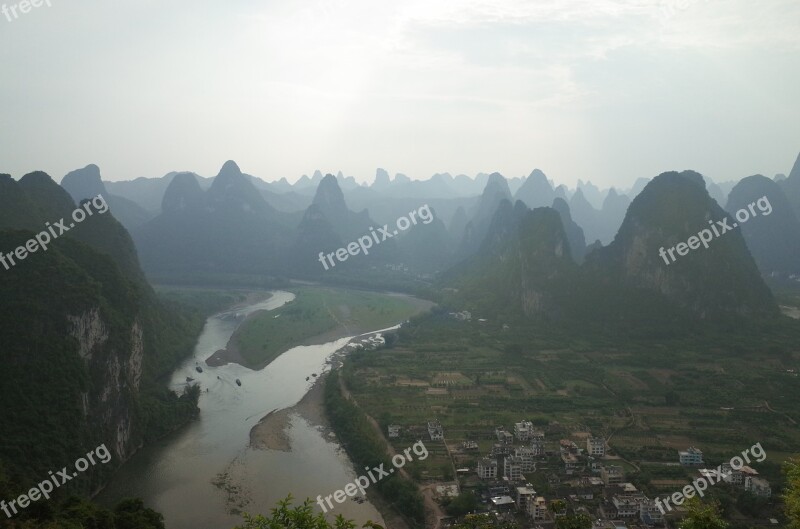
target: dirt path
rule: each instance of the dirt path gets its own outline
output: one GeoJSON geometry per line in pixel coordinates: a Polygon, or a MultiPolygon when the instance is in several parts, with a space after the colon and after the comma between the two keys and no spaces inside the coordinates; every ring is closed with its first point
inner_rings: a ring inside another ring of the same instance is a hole
{"type": "Polygon", "coordinates": [[[769,410],[769,411],[783,416],[790,421],[793,425],[797,426],[797,422],[788,415],[788,414],[781,412],[772,409],[767,401],[764,401],[764,404],[767,410],[769,410]]]}

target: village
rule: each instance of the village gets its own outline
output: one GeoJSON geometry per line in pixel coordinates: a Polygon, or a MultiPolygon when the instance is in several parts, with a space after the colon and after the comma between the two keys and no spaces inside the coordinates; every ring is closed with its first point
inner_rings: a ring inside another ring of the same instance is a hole
{"type": "MultiPolygon", "coordinates": [[[[396,424],[387,426],[389,442],[415,435],[425,438],[429,449],[449,458],[455,470],[455,480],[433,484],[439,502],[444,505],[462,492],[471,491],[479,501],[479,507],[472,514],[484,513],[498,523],[515,522],[524,528],[547,529],[558,527],[558,518],[566,516],[579,516],[597,529],[630,529],[675,526],[684,513],[681,499],[673,509],[667,509],[657,500],[683,494],[681,485],[657,495],[647,495],[630,481],[626,467],[635,469],[636,465],[614,454],[606,439],[585,432],[570,435],[575,438],[547,437],[548,430],[559,431],[558,426],[537,426],[525,420],[515,423],[510,430],[500,425],[486,432],[485,438],[447,444],[444,429],[438,420],[432,419],[423,426],[404,427],[396,424]],[[481,446],[490,446],[488,451],[481,451],[481,446]]],[[[721,469],[719,486],[745,490],[754,496],[768,498],[772,493],[770,482],[758,476],[758,471],[745,465],[737,469],[726,463],[708,469],[701,450],[694,446],[675,453],[675,462],[666,464],[685,468],[692,478],[708,478],[721,469]]],[[[446,516],[441,521],[444,527],[457,523],[458,516],[446,516]]]]}

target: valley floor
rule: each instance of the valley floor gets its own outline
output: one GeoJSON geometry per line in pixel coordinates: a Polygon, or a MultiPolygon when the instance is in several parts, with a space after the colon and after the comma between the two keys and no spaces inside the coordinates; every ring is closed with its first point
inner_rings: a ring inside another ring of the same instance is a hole
{"type": "MultiPolygon", "coordinates": [[[[701,337],[624,341],[604,338],[568,337],[542,326],[529,328],[497,321],[458,320],[451,315],[437,313],[403,328],[396,346],[369,353],[355,352],[346,361],[342,376],[354,398],[368,415],[377,419],[385,437],[388,424],[401,426],[400,437],[388,441],[398,451],[421,438],[432,454],[415,477],[425,486],[457,484],[461,490],[486,491],[485,485],[474,474],[479,458],[488,456],[497,442],[496,426],[513,432],[514,424],[527,419],[546,433],[546,448],[554,457],[542,457],[537,471],[526,472],[524,480],[549,499],[570,490],[566,484],[579,485],[583,471],[564,476],[558,440],[568,438],[584,448],[589,435],[606,438],[612,454],[603,458],[603,464],[621,465],[628,480],[652,497],[670,494],[696,477],[697,470],[678,465],[678,451],[694,446],[702,448],[706,464],[712,468],[760,442],[768,455],[763,462],[750,465],[771,483],[773,497],[768,500],[756,498],[742,490],[722,485],[712,492],[726,506],[728,519],[751,525],[780,515],[781,462],[800,452],[798,368],[800,364],[800,330],[790,320],[756,335],[701,337]],[[444,428],[444,441],[429,441],[427,422],[438,419],[444,428]],[[454,468],[470,469],[456,479],[454,468]],[[475,449],[465,448],[465,442],[475,442],[475,449]]],[[[601,507],[601,500],[585,501],[589,509],[601,507]]]]}

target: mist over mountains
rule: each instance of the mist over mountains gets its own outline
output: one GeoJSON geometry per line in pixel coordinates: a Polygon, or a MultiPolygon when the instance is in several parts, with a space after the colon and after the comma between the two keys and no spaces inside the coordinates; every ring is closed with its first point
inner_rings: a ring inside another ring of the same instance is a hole
{"type": "MultiPolygon", "coordinates": [[[[359,185],[353,177],[317,171],[291,184],[285,179],[269,183],[243,172],[234,161],[227,161],[214,178],[203,178],[192,172],[170,173],[161,178],[105,183],[93,164],[64,176],[62,184],[76,200],[98,193],[109,194],[109,206],[133,235],[144,272],[157,277],[190,277],[200,274],[255,274],[279,280],[294,278],[341,282],[373,281],[388,276],[407,285],[441,285],[461,291],[462,301],[504,305],[500,300],[517,299],[509,305],[522,314],[590,318],[574,286],[588,284],[611,300],[637,300],[639,315],[648,313],[644,299],[655,295],[661,304],[690,317],[708,318],[773,314],[775,305],[761,277],[792,277],[799,272],[798,206],[800,202],[800,157],[788,177],[777,182],[757,175],[735,183],[718,184],[693,171],[639,178],[627,193],[614,188],[602,189],[580,179],[574,189],[557,185],[539,168],[523,178],[508,179],[499,173],[470,176],[439,173],[422,182],[379,168],[371,185],[359,185]],[[676,244],[704,227],[710,220],[729,215],[764,195],[774,203],[775,214],[750,223],[670,267],[658,255],[659,248],[676,244]],[[391,236],[367,253],[327,269],[320,266],[320,255],[331,254],[383,226],[389,226],[424,203],[435,213],[435,221],[391,236]]],[[[608,314],[635,318],[634,312],[610,308],[608,314]]]]}
{"type": "MultiPolygon", "coordinates": [[[[631,203],[653,180],[640,177],[626,193],[613,188],[602,190],[588,181],[579,180],[574,190],[554,183],[538,168],[525,177],[509,179],[498,173],[470,176],[439,173],[422,182],[379,168],[371,185],[359,185],[353,177],[316,171],[292,184],[285,179],[269,183],[242,172],[234,162],[228,161],[214,178],[203,178],[192,172],[169,173],[160,178],[141,178],[127,182],[103,182],[98,166],[91,165],[67,174],[61,184],[75,200],[103,193],[116,217],[133,234],[145,270],[154,273],[210,272],[253,273],[290,277],[293,273],[314,276],[324,271],[313,266],[312,256],[338,248],[375,227],[389,224],[424,202],[436,211],[435,238],[438,256],[418,271],[406,252],[422,255],[421,243],[414,243],[426,226],[393,240],[367,259],[351,261],[343,269],[411,266],[411,273],[428,274],[442,271],[477,252],[488,233],[495,212],[503,200],[519,201],[529,208],[554,207],[558,212],[569,241],[571,259],[580,264],[589,245],[595,248],[613,243],[631,203]]],[[[784,211],[788,202],[795,216],[800,203],[800,159],[787,177],[769,188],[784,211]]],[[[730,209],[738,204],[738,191],[727,198],[736,183],[717,184],[705,177],[700,177],[710,198],[730,209]]],[[[773,266],[759,257],[763,273],[795,273],[789,264],[773,266]]],[[[790,213],[783,211],[769,222],[793,226],[790,213]]],[[[754,226],[743,230],[752,246],[759,237],[748,235],[754,226]]],[[[759,247],[754,252],[759,256],[767,250],[759,247]]]]}

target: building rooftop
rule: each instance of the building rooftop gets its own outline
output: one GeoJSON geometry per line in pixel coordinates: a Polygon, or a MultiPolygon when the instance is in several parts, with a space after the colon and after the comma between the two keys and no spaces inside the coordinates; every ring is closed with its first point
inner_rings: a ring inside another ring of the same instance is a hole
{"type": "Polygon", "coordinates": [[[490,498],[494,506],[499,506],[512,505],[516,503],[511,497],[506,495],[507,496],[498,496],[490,498]]]}

